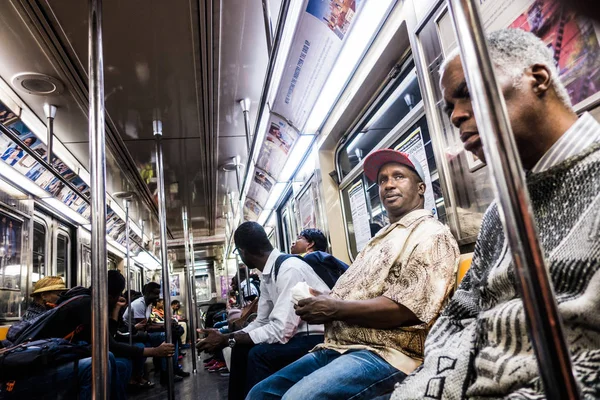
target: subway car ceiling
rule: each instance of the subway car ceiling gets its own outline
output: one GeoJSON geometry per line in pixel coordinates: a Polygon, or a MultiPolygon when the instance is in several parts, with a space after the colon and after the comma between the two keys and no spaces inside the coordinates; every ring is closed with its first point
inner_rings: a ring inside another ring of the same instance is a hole
{"type": "MultiPolygon", "coordinates": [[[[474,160],[465,160],[451,138],[448,121],[438,115],[437,69],[454,36],[442,1],[343,1],[330,11],[336,18],[317,20],[329,47],[307,35],[321,10],[304,9],[305,1],[269,0],[266,14],[261,0],[181,1],[103,1],[108,205],[120,230],[125,217],[125,204],[118,192],[136,192],[130,208],[135,242],[155,253],[159,247],[155,150],[155,121],[161,121],[164,153],[168,242],[176,266],[185,260],[182,209],[186,209],[198,259],[219,259],[232,255],[232,234],[239,223],[250,218],[265,225],[275,244],[286,251],[301,228],[314,225],[328,233],[332,252],[341,259],[352,260],[369,233],[353,222],[352,194],[362,189],[370,223],[386,221],[368,183],[361,182],[362,160],[368,151],[384,146],[407,146],[406,139],[418,130],[431,174],[431,200],[438,217],[449,225],[466,252],[477,234],[479,214],[491,199],[486,170],[474,160]],[[455,184],[460,174],[469,183],[462,187],[455,184]],[[324,54],[317,66],[315,54],[324,54]],[[265,23],[265,14],[272,16],[270,23],[265,23]],[[308,212],[307,199],[314,199],[308,212]]],[[[12,0],[0,2],[0,102],[45,146],[47,142],[45,104],[55,105],[53,154],[83,183],[88,185],[88,11],[87,2],[12,0]]],[[[75,224],[85,226],[86,214],[65,205],[65,199],[29,185],[23,190],[75,224]]],[[[123,236],[118,235],[113,240],[122,246],[123,236]]],[[[595,108],[590,102],[577,111],[595,108]]]]}
{"type": "MultiPolygon", "coordinates": [[[[153,122],[158,119],[162,122],[166,193],[167,224],[173,245],[183,238],[182,207],[187,207],[194,236],[202,248],[202,237],[210,237],[209,242],[222,242],[229,204],[223,201],[229,193],[237,192],[236,177],[228,166],[235,157],[240,165],[248,165],[244,116],[239,100],[249,99],[249,120],[255,119],[268,59],[263,12],[260,1],[238,3],[230,1],[219,2],[105,1],[103,8],[104,27],[105,103],[107,114],[107,188],[109,202],[124,211],[124,201],[111,196],[116,192],[133,191],[139,195],[133,200],[133,223],[139,227],[145,221],[146,243],[158,235],[156,196],[155,144],[153,122]],[[220,24],[229,27],[222,30],[220,24]]],[[[0,72],[5,102],[14,105],[28,127],[46,143],[44,103],[58,107],[54,123],[54,153],[70,160],[63,160],[86,180],[89,160],[87,111],[88,11],[86,2],[9,1],[0,3],[2,49],[0,72]]],[[[271,14],[278,16],[279,2],[271,1],[271,14]]]]}

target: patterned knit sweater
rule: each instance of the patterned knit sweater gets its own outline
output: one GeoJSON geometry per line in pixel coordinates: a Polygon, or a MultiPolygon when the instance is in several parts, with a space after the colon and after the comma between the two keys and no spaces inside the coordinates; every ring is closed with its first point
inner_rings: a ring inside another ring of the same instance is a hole
{"type": "MultiPolygon", "coordinates": [[[[523,304],[518,294],[517,280],[510,250],[505,239],[497,205],[493,203],[486,212],[475,248],[472,266],[452,299],[430,332],[425,345],[425,361],[421,367],[396,388],[391,400],[410,399],[453,399],[472,398],[545,399],[536,359],[528,336],[523,304]]],[[[571,353],[576,378],[586,399],[600,399],[600,145],[594,145],[583,152],[541,173],[530,175],[527,182],[535,218],[563,323],[567,345],[571,353]]]]}

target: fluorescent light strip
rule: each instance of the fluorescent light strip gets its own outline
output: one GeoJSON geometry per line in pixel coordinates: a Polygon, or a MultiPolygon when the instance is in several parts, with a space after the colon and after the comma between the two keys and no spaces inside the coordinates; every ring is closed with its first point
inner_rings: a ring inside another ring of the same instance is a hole
{"type": "Polygon", "coordinates": [[[27,199],[28,195],[24,193],[8,182],[2,179],[0,179],[0,190],[8,195],[13,199],[27,199]]]}
{"type": "Polygon", "coordinates": [[[277,94],[283,74],[287,66],[286,62],[295,35],[296,29],[302,15],[304,15],[304,0],[292,0],[289,6],[284,28],[280,41],[279,49],[272,74],[271,84],[268,90],[267,103],[273,104],[274,99],[277,94]]]}
{"type": "Polygon", "coordinates": [[[314,139],[314,135],[300,135],[298,139],[288,154],[287,160],[279,176],[278,181],[282,182],[286,182],[291,179],[298,168],[301,162],[304,158],[312,143],[314,139]]]}
{"type": "Polygon", "coordinates": [[[343,89],[359,62],[385,16],[393,0],[379,0],[375,1],[366,2],[360,11],[356,21],[350,32],[333,68],[329,74],[326,82],[313,108],[309,117],[305,128],[305,132],[310,133],[314,133],[318,131],[343,89]]]}
{"type": "Polygon", "coordinates": [[[78,213],[70,208],[59,200],[55,198],[51,197],[42,198],[43,203],[44,202],[55,210],[62,215],[65,216],[78,224],[88,224],[89,222],[88,220],[78,213]]]}
{"type": "Polygon", "coordinates": [[[264,209],[261,213],[257,220],[257,223],[264,226],[272,211],[272,209],[264,209]]]}
{"type": "Polygon", "coordinates": [[[36,197],[41,198],[46,198],[52,196],[33,182],[4,162],[0,160],[0,176],[4,177],[7,181],[26,192],[36,197]]]}
{"type": "Polygon", "coordinates": [[[286,182],[277,182],[274,186],[265,205],[264,209],[274,209],[278,202],[281,196],[288,185],[288,183],[286,182]]]}

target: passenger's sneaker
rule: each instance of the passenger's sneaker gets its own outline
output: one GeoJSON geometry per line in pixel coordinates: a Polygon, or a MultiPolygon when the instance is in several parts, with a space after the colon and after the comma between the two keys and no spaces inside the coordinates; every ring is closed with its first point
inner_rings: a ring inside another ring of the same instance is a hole
{"type": "Polygon", "coordinates": [[[204,368],[208,370],[209,369],[217,363],[219,362],[218,360],[214,359],[205,364],[204,368]]]}
{"type": "Polygon", "coordinates": [[[225,362],[219,361],[210,368],[207,370],[210,372],[219,372],[226,371],[227,369],[225,362]]]}
{"type": "Polygon", "coordinates": [[[179,368],[173,373],[177,376],[182,377],[189,377],[190,375],[190,373],[183,370],[184,369],[179,368]]]}

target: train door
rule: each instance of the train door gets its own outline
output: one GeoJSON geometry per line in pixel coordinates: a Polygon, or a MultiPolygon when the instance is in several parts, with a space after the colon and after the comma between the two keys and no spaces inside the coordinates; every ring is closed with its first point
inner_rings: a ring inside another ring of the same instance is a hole
{"type": "Polygon", "coordinates": [[[73,286],[71,265],[73,257],[72,254],[73,248],[74,228],[60,220],[48,214],[36,210],[33,223],[33,253],[31,279],[32,284],[41,278],[50,275],[62,277],[67,287],[73,286]]]}
{"type": "Polygon", "coordinates": [[[29,234],[30,220],[27,215],[0,208],[0,320],[17,320],[21,315],[29,293],[29,289],[27,270],[29,246],[29,234]]]}

